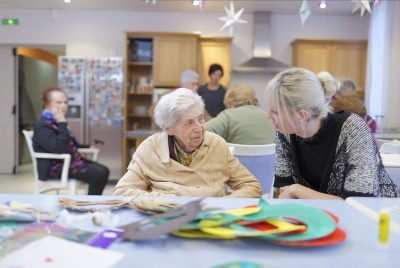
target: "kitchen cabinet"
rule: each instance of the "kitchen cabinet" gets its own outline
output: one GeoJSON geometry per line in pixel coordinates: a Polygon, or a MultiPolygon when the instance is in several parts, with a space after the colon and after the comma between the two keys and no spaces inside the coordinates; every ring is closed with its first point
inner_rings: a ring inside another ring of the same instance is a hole
{"type": "Polygon", "coordinates": [[[292,42],[292,51],[293,61],[292,65],[295,67],[304,67],[316,73],[323,71],[329,71],[335,78],[339,80],[343,78],[350,77],[354,79],[357,83],[357,96],[362,100],[364,100],[366,69],[367,47],[367,40],[321,40],[297,39],[292,42]]]}
{"type": "Polygon", "coordinates": [[[198,35],[194,34],[168,34],[164,35],[154,35],[154,48],[153,52],[154,58],[153,62],[154,62],[153,68],[154,74],[154,83],[156,87],[178,87],[180,84],[180,76],[182,72],[188,69],[196,70],[197,64],[197,51],[198,35]]]}
{"type": "Polygon", "coordinates": [[[224,72],[224,76],[221,78],[220,83],[228,88],[230,85],[231,61],[231,47],[232,37],[210,37],[202,36],[199,40],[198,68],[198,70],[200,77],[200,84],[203,84],[209,81],[208,69],[211,64],[216,63],[220,64],[223,68],[224,72]]]}

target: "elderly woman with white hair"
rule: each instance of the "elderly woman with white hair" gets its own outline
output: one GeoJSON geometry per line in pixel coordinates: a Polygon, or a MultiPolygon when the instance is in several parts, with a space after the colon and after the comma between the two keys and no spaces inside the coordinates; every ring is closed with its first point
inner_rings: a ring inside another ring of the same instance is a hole
{"type": "Polygon", "coordinates": [[[180,88],[163,96],[157,104],[154,114],[156,124],[164,131],[153,135],[142,142],[133,155],[127,171],[117,184],[113,191],[113,195],[138,196],[185,196],[208,197],[261,197],[262,193],[260,183],[231,153],[224,139],[216,134],[205,131],[205,121],[203,117],[204,103],[201,97],[190,89],[180,88]],[[233,189],[230,194],[226,196],[226,185],[233,189]]]}
{"type": "Polygon", "coordinates": [[[331,113],[329,103],[336,90],[337,83],[328,72],[322,72],[317,75],[310,71],[302,68],[292,68],[277,74],[268,84],[266,88],[266,98],[268,111],[267,115],[272,121],[278,131],[276,141],[276,159],[274,187],[279,189],[279,198],[344,199],[351,196],[389,197],[399,197],[400,193],[383,166],[374,138],[365,121],[357,115],[346,111],[331,113]]]}

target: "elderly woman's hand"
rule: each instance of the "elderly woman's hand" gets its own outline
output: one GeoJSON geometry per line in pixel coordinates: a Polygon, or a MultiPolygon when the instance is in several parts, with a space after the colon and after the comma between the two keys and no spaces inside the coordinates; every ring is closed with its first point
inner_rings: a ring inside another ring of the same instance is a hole
{"type": "Polygon", "coordinates": [[[57,123],[64,122],[66,122],[66,119],[64,113],[61,111],[62,110],[56,107],[52,107],[51,110],[52,115],[53,113],[54,119],[55,119],[57,123]]]}

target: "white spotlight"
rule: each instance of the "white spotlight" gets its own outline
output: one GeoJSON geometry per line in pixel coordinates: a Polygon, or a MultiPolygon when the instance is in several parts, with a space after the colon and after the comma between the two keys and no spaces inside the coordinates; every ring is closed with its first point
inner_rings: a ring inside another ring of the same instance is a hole
{"type": "Polygon", "coordinates": [[[198,0],[193,0],[192,3],[192,4],[196,6],[200,4],[200,1],[198,0]]]}
{"type": "Polygon", "coordinates": [[[322,0],[319,4],[319,6],[322,10],[323,9],[327,7],[327,5],[326,1],[322,0]]]}

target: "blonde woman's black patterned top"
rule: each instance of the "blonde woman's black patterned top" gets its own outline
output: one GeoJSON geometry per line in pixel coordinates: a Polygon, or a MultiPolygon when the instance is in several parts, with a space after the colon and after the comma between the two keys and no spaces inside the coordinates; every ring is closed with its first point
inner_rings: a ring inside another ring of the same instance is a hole
{"type": "Polygon", "coordinates": [[[323,121],[321,129],[311,138],[303,139],[295,135],[283,135],[277,131],[276,148],[276,158],[274,187],[280,187],[296,183],[300,184],[321,192],[345,198],[352,196],[400,197],[400,191],[390,178],[383,165],[381,157],[370,129],[362,118],[357,115],[344,111],[330,115],[323,121]]]}

